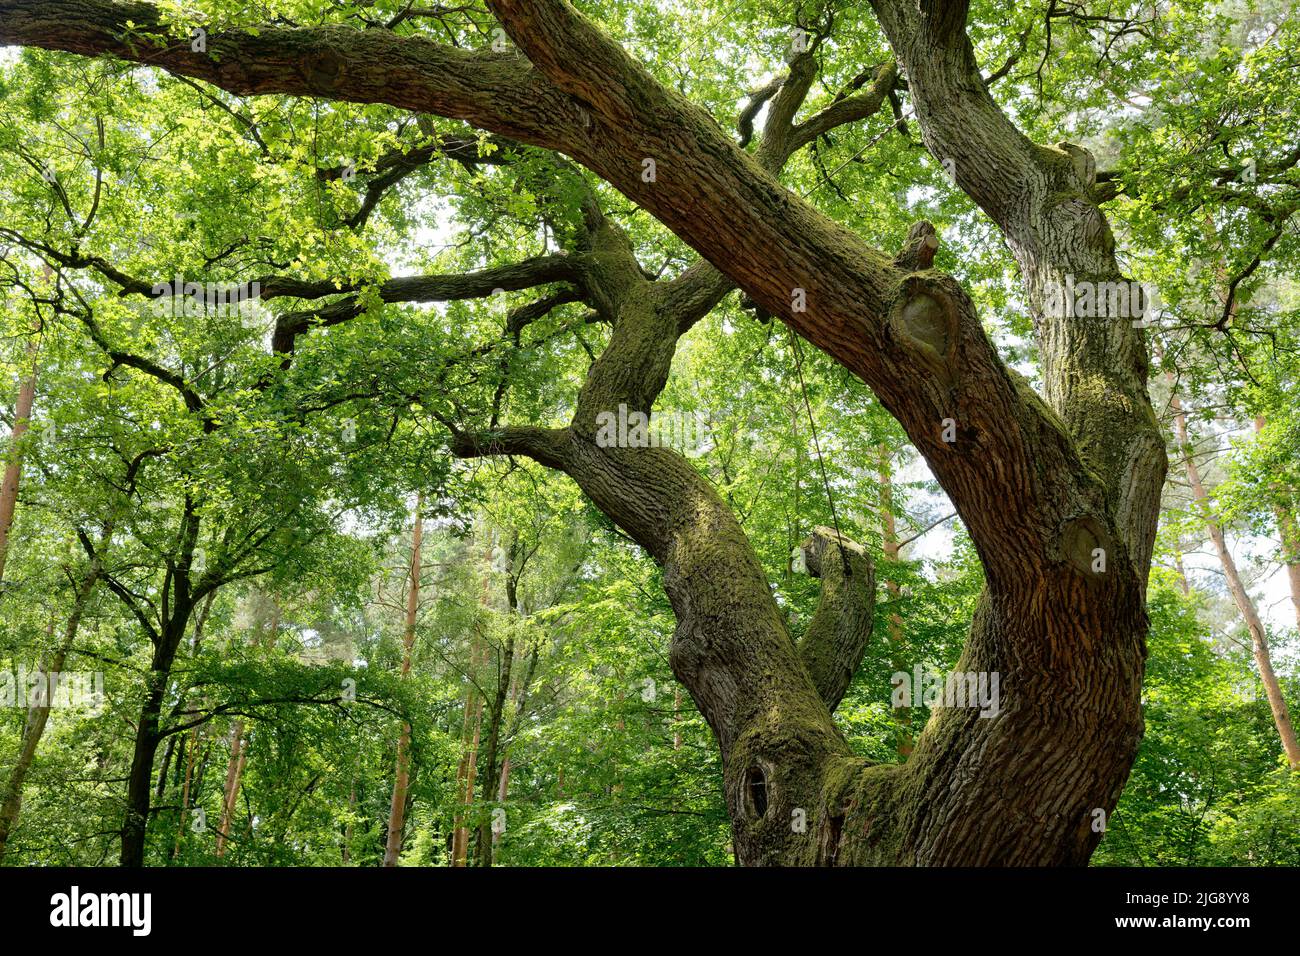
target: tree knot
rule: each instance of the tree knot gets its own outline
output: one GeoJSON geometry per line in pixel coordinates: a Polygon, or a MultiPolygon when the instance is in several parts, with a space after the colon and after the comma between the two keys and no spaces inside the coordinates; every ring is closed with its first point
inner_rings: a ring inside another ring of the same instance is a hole
{"type": "Polygon", "coordinates": [[[950,386],[956,382],[957,372],[955,359],[958,336],[958,307],[951,294],[942,288],[941,283],[915,274],[905,279],[889,316],[889,326],[895,339],[941,381],[950,386]]]}

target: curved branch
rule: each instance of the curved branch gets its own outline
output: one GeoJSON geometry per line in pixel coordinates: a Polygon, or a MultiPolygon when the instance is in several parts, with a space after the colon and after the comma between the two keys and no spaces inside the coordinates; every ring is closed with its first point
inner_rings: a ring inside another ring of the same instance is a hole
{"type": "MultiPolygon", "coordinates": [[[[392,278],[382,283],[378,289],[379,299],[385,303],[404,302],[437,302],[489,297],[497,291],[516,291],[550,283],[566,281],[581,284],[583,278],[580,257],[556,254],[538,257],[509,265],[460,274],[434,275],[392,278]]],[[[296,337],[316,326],[330,326],[342,323],[363,314],[366,308],[361,296],[351,295],[317,310],[291,312],[279,317],[273,339],[273,350],[279,353],[292,354],[296,337]]],[[[270,292],[263,291],[262,298],[285,296],[309,299],[359,290],[359,284],[338,284],[328,281],[305,282],[286,279],[277,282],[270,292]]],[[[571,298],[554,299],[546,311],[563,301],[575,301],[578,296],[574,292],[571,298]]]]}
{"type": "Polygon", "coordinates": [[[107,0],[0,0],[0,44],[19,44],[94,56],[106,54],[202,80],[238,95],[274,93],[324,97],[361,103],[377,103],[464,120],[534,145],[573,146],[587,138],[581,109],[516,56],[484,50],[469,51],[438,44],[420,36],[397,36],[384,29],[359,30],[343,26],[289,27],[267,24],[255,29],[207,30],[203,51],[194,51],[190,37],[172,36],[154,4],[140,2],[118,3],[107,0]]]}
{"type": "Polygon", "coordinates": [[[792,153],[837,127],[866,119],[877,112],[895,87],[897,79],[897,65],[893,60],[880,66],[870,87],[862,92],[836,100],[816,115],[793,127],[789,148],[792,153]]]}
{"type": "Polygon", "coordinates": [[[493,431],[472,433],[461,430],[451,421],[434,413],[452,433],[451,453],[460,458],[473,458],[498,455],[520,455],[528,457],[548,467],[563,471],[569,467],[570,455],[569,447],[570,431],[564,428],[557,429],[528,426],[504,427],[493,431]]]}
{"type": "Polygon", "coordinates": [[[875,588],[874,564],[861,545],[827,527],[817,526],[803,545],[808,572],[822,581],[821,597],[805,635],[798,645],[799,655],[810,673],[820,696],[831,712],[835,710],[860,666],[873,630],[875,588]]]}

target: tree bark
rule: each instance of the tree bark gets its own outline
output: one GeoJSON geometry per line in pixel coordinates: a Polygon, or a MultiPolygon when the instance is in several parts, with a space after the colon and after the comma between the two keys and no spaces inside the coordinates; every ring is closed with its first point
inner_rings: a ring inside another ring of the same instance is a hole
{"type": "Polygon", "coordinates": [[[680,722],[681,700],[681,693],[680,688],[674,688],[673,717],[673,750],[680,751],[683,744],[683,737],[680,722]]]}
{"type": "Polygon", "coordinates": [[[161,716],[172,667],[193,606],[191,602],[182,599],[173,606],[173,614],[159,633],[147,678],[147,693],[137,725],[137,730],[127,782],[126,812],[123,825],[120,864],[125,867],[144,866],[145,840],[151,804],[153,763],[162,738],[161,716]]]}
{"type": "MultiPolygon", "coordinates": [[[[506,705],[511,685],[515,653],[515,632],[512,625],[508,632],[505,645],[497,651],[497,682],[489,709],[488,735],[483,754],[481,798],[486,806],[492,804],[501,784],[497,770],[498,750],[505,718],[506,705]]],[[[518,530],[512,530],[507,555],[508,560],[506,586],[507,607],[511,615],[519,614],[518,590],[520,570],[520,539],[518,530]]],[[[476,858],[477,866],[491,867],[497,833],[492,819],[486,818],[479,822],[477,834],[476,858]]]]}
{"type": "MultiPolygon", "coordinates": [[[[481,798],[485,804],[492,804],[502,784],[497,772],[498,748],[504,719],[514,653],[514,638],[512,633],[500,655],[499,671],[496,689],[489,709],[488,734],[483,754],[481,798]]],[[[483,867],[491,866],[496,833],[491,819],[485,817],[479,824],[477,833],[476,864],[483,867]]]]}
{"type": "MultiPolygon", "coordinates": [[[[480,743],[483,702],[476,694],[472,704],[472,720],[473,730],[468,749],[462,760],[463,780],[460,795],[461,809],[454,832],[452,867],[467,867],[469,858],[469,832],[467,818],[473,806],[474,789],[477,777],[477,760],[480,743]]],[[[471,715],[467,712],[467,722],[471,715]]]]}
{"type": "Polygon", "coordinates": [[[1293,513],[1282,504],[1274,502],[1273,509],[1282,543],[1282,559],[1287,572],[1289,588],[1297,625],[1300,630],[1300,527],[1298,527],[1293,513]]]}
{"type": "MultiPolygon", "coordinates": [[[[523,673],[522,677],[517,679],[511,697],[513,711],[509,727],[505,733],[499,783],[497,791],[497,803],[504,804],[507,799],[512,762],[511,747],[527,708],[531,686],[535,675],[540,653],[540,644],[535,642],[527,654],[528,664],[523,673]]],[[[493,830],[492,841],[494,848],[500,841],[501,833],[493,830]]]]}
{"type": "Polygon", "coordinates": [[[126,807],[122,829],[120,865],[127,867],[144,866],[146,837],[151,808],[153,766],[157,750],[165,735],[162,728],[163,707],[176,656],[199,599],[192,586],[191,570],[200,528],[200,519],[188,498],[179,533],[179,560],[174,564],[169,561],[163,587],[164,599],[158,624],[151,623],[123,586],[108,575],[106,585],[132,609],[154,648],[146,678],[146,694],[136,726],[136,735],[127,781],[126,807]]]}

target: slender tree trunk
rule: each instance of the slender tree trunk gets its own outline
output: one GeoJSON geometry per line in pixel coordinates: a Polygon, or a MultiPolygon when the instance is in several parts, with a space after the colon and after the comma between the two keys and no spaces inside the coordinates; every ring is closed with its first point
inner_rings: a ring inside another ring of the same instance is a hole
{"type": "Polygon", "coordinates": [[[181,804],[176,842],[172,855],[173,859],[178,857],[181,849],[189,804],[191,786],[195,762],[195,758],[199,742],[199,727],[194,727],[189,731],[185,773],[181,798],[181,804]]]}
{"type": "Polygon", "coordinates": [[[228,836],[233,825],[238,793],[245,761],[247,744],[244,738],[244,725],[242,720],[236,720],[231,730],[231,750],[223,792],[222,810],[216,840],[215,855],[219,858],[224,858],[228,836]]]}
{"type": "MultiPolygon", "coordinates": [[[[222,812],[216,840],[215,855],[219,858],[224,857],[234,822],[238,794],[247,760],[248,740],[242,720],[237,720],[232,729],[232,743],[223,793],[222,812]]],[[[273,648],[278,637],[281,613],[278,597],[271,593],[272,615],[268,629],[261,637],[260,643],[268,650],[273,648]]],[[[192,651],[197,651],[201,637],[202,629],[211,606],[214,595],[210,593],[196,626],[192,646],[192,651]]]]}
{"type": "MultiPolygon", "coordinates": [[[[508,752],[503,757],[501,770],[497,792],[497,798],[498,802],[504,803],[508,796],[508,788],[511,763],[511,758],[508,752]]],[[[499,842],[499,833],[493,832],[493,841],[494,845],[499,842]]]]}
{"type": "Polygon", "coordinates": [[[355,813],[357,804],[357,775],[359,768],[359,755],[351,780],[348,802],[348,818],[344,828],[341,849],[341,862],[345,865],[349,865],[351,861],[351,844],[354,837],[354,828],[353,817],[355,813]]]}
{"type": "MultiPolygon", "coordinates": [[[[468,804],[466,796],[470,766],[470,751],[471,731],[475,722],[476,693],[471,682],[466,691],[461,732],[461,756],[457,769],[456,783],[457,791],[457,807],[454,817],[453,823],[450,865],[454,867],[465,865],[465,846],[467,842],[467,831],[464,825],[468,804]]],[[[477,643],[471,643],[471,674],[477,669],[477,643]]]]}
{"type": "MultiPolygon", "coordinates": [[[[528,664],[521,677],[517,679],[511,695],[512,717],[504,738],[502,764],[497,792],[497,802],[502,804],[506,803],[512,762],[511,748],[527,707],[531,687],[535,675],[540,653],[540,643],[534,642],[528,654],[528,664]]],[[[492,842],[495,847],[500,841],[501,833],[494,829],[492,842]]]]}
{"type": "Polygon", "coordinates": [[[1180,589],[1185,598],[1190,596],[1191,590],[1189,582],[1186,573],[1181,553],[1174,555],[1175,566],[1175,570],[1178,577],[1180,589]]]}
{"type": "Polygon", "coordinates": [[[6,457],[6,464],[0,489],[0,583],[3,579],[8,555],[10,535],[15,513],[22,469],[21,439],[29,430],[37,383],[40,338],[38,331],[27,341],[26,358],[30,371],[20,386],[15,406],[9,453],[6,457]]]}
{"type": "MultiPolygon", "coordinates": [[[[896,576],[901,550],[897,533],[894,506],[891,453],[889,447],[883,443],[878,447],[880,488],[880,513],[882,529],[882,552],[884,560],[884,584],[891,603],[896,605],[903,595],[896,576]]],[[[892,650],[891,664],[895,672],[910,672],[911,668],[902,658],[903,624],[901,615],[891,608],[888,618],[888,640],[892,650]]],[[[899,736],[895,751],[905,760],[915,748],[911,729],[910,708],[895,708],[893,713],[899,736]]]]}
{"type": "Polygon", "coordinates": [[[161,738],[159,734],[160,717],[167,679],[161,669],[153,666],[149,678],[150,685],[142,711],[136,734],[127,784],[127,806],[122,831],[122,845],[120,865],[124,867],[140,867],[144,865],[145,839],[152,795],[152,767],[161,738]]]}
{"type": "Polygon", "coordinates": [[[681,692],[680,688],[674,688],[673,733],[673,750],[680,751],[683,744],[683,738],[680,723],[681,697],[681,692]]]}
{"type": "MultiPolygon", "coordinates": [[[[489,711],[488,731],[482,770],[482,799],[485,804],[491,804],[500,784],[497,772],[498,749],[505,718],[506,703],[511,685],[515,653],[515,632],[512,626],[508,632],[505,646],[500,650],[497,665],[497,683],[489,711]]],[[[513,530],[508,555],[509,564],[506,583],[507,605],[512,616],[519,612],[518,593],[518,565],[519,533],[513,530]]],[[[479,822],[477,842],[477,864],[484,867],[491,866],[494,841],[493,819],[485,818],[479,822]]]]}
{"type": "MultiPolygon", "coordinates": [[[[462,757],[458,770],[458,802],[460,807],[454,822],[452,867],[467,866],[469,846],[468,814],[472,806],[477,770],[477,762],[480,739],[483,702],[477,693],[474,681],[478,679],[486,654],[476,628],[471,638],[470,659],[470,682],[466,692],[465,716],[462,732],[462,757]]],[[[490,570],[494,548],[491,534],[484,555],[484,566],[480,603],[486,609],[490,602],[490,570]]]]}
{"type": "MultiPolygon", "coordinates": [[[[511,664],[514,653],[514,641],[512,636],[502,654],[503,662],[496,692],[489,709],[488,734],[483,754],[482,779],[482,799],[485,804],[491,804],[500,788],[500,781],[497,771],[498,748],[508,692],[511,664]]],[[[485,818],[479,822],[477,838],[476,861],[478,866],[491,866],[494,840],[493,820],[485,818]]]]}
{"type": "Polygon", "coordinates": [[[146,833],[151,804],[154,760],[162,739],[161,716],[175,656],[193,609],[193,603],[186,597],[181,597],[173,603],[172,615],[159,634],[147,679],[148,686],[138,725],[127,783],[127,805],[122,831],[121,865],[125,867],[139,867],[144,865],[146,833]]]}
{"type": "Polygon", "coordinates": [[[1293,513],[1282,504],[1274,502],[1273,508],[1282,542],[1282,559],[1286,568],[1290,593],[1298,629],[1300,629],[1300,532],[1293,513]]]}
{"type": "MultiPolygon", "coordinates": [[[[0,805],[0,861],[4,858],[8,840],[17,822],[21,808],[23,786],[48,720],[51,701],[48,697],[34,706],[29,705],[20,740],[19,751],[5,787],[0,805]]],[[[85,609],[101,573],[100,563],[96,559],[81,580],[76,591],[72,610],[61,641],[41,669],[44,675],[60,673],[76,638],[85,609]]]]}
{"type": "Polygon", "coordinates": [[[168,775],[171,768],[177,741],[176,734],[168,738],[158,772],[154,796],[155,802],[160,802],[165,795],[168,775]]]}
{"type": "MultiPolygon", "coordinates": [[[[1214,520],[1210,501],[1195,460],[1194,449],[1189,439],[1185,412],[1177,394],[1172,392],[1170,402],[1173,410],[1176,437],[1183,454],[1186,471],[1195,504],[1201,514],[1208,534],[1215,547],[1231,594],[1251,636],[1253,653],[1282,745],[1289,763],[1293,769],[1300,769],[1300,747],[1287,705],[1273,667],[1265,629],[1254,603],[1242,581],[1238,568],[1220,525],[1214,520]]],[[[1174,377],[1167,373],[1172,387],[1174,377]]]]}
{"type": "MultiPolygon", "coordinates": [[[[396,770],[389,815],[386,847],[383,865],[387,867],[396,866],[402,849],[404,821],[409,781],[409,754],[411,725],[403,721],[397,744],[396,770]]],[[[422,510],[423,496],[417,496],[408,579],[403,658],[401,666],[401,675],[404,680],[408,677],[411,666],[419,605],[422,561],[421,555],[423,532],[422,510]]]]}
{"type": "MultiPolygon", "coordinates": [[[[197,654],[201,644],[204,629],[212,608],[216,592],[210,592],[204,601],[194,627],[190,647],[191,656],[197,654]]],[[[158,782],[155,794],[155,801],[161,801],[165,793],[167,775],[177,744],[177,735],[171,735],[168,740],[158,777],[158,782]]],[[[176,709],[181,709],[188,693],[183,691],[176,709]]],[[[180,767],[178,762],[176,776],[180,776],[180,767]]],[[[184,813],[184,806],[182,806],[182,817],[184,813]]],[[[175,780],[173,786],[177,785],[175,780]]]]}
{"type": "Polygon", "coordinates": [[[477,778],[477,762],[480,743],[483,703],[476,695],[473,710],[473,732],[468,751],[464,759],[465,774],[461,800],[463,807],[461,821],[456,830],[453,866],[464,867],[468,865],[469,833],[466,819],[473,805],[474,790],[477,778]]]}

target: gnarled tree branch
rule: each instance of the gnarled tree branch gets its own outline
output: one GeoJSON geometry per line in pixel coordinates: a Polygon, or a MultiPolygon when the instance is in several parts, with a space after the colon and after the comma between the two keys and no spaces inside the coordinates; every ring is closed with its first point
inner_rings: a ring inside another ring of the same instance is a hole
{"type": "Polygon", "coordinates": [[[872,634],[875,596],[874,564],[862,546],[828,527],[818,526],[802,545],[809,574],[821,579],[822,589],[816,611],[798,647],[800,656],[812,677],[819,694],[829,710],[834,712],[858,669],[872,634]]]}

